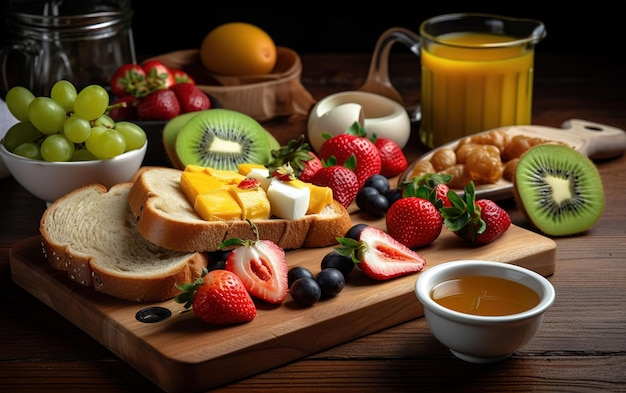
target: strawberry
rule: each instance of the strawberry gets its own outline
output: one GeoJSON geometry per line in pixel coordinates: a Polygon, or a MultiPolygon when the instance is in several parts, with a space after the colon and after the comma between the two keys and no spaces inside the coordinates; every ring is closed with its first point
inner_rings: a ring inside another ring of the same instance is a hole
{"type": "Polygon", "coordinates": [[[322,161],[324,167],[316,172],[311,179],[311,183],[320,186],[331,187],[333,194],[333,198],[346,208],[348,208],[356,196],[360,188],[358,184],[358,179],[356,173],[351,169],[354,162],[354,155],[342,165],[337,165],[333,156],[327,161],[322,161]]]}
{"type": "Polygon", "coordinates": [[[340,246],[334,249],[341,255],[346,256],[350,256],[356,264],[357,268],[369,277],[378,280],[385,280],[418,272],[422,270],[426,264],[425,258],[401,243],[385,232],[372,226],[367,226],[360,233],[357,240],[346,237],[338,238],[340,246]]]}
{"type": "Polygon", "coordinates": [[[146,78],[146,74],[143,68],[136,64],[132,64],[123,64],[114,71],[110,81],[110,87],[113,96],[121,97],[130,94],[136,95],[135,92],[142,89],[145,83],[146,78]]]}
{"type": "Polygon", "coordinates": [[[151,93],[145,97],[141,98],[137,106],[137,115],[139,120],[169,120],[180,114],[180,106],[174,92],[168,89],[160,89],[151,93]]]}
{"type": "Polygon", "coordinates": [[[387,177],[392,177],[400,174],[407,168],[408,164],[406,157],[398,144],[394,140],[387,138],[375,138],[374,143],[378,150],[381,160],[381,165],[380,174],[381,174],[387,177]]]}
{"type": "Polygon", "coordinates": [[[444,219],[444,225],[459,237],[476,245],[490,243],[504,233],[511,226],[511,219],[507,212],[499,206],[494,201],[486,199],[475,200],[475,187],[473,181],[469,181],[464,190],[465,194],[465,201],[462,199],[453,191],[448,191],[448,197],[452,205],[451,207],[444,207],[440,209],[441,214],[444,219]]]}
{"type": "Polygon", "coordinates": [[[416,176],[409,180],[402,183],[401,186],[404,195],[418,196],[427,199],[434,204],[437,209],[452,206],[450,201],[447,195],[449,190],[448,184],[452,179],[452,175],[446,174],[425,174],[416,176]]]}
{"type": "MultiPolygon", "coordinates": [[[[225,264],[226,270],[233,272],[240,278],[251,296],[273,304],[281,304],[288,294],[288,269],[284,250],[270,240],[259,240],[258,235],[256,240],[243,240],[236,238],[229,239],[222,243],[220,248],[235,247],[229,254],[225,264]]],[[[253,231],[257,232],[253,225],[253,231]]]]}
{"type": "Polygon", "coordinates": [[[299,138],[288,141],[287,145],[277,150],[272,151],[272,160],[267,166],[271,174],[277,168],[281,167],[288,163],[293,170],[294,176],[303,181],[310,183],[315,173],[324,166],[318,156],[310,150],[310,145],[305,142],[305,137],[301,134],[299,138]]]}
{"type": "Polygon", "coordinates": [[[192,83],[179,83],[171,86],[170,88],[175,94],[180,106],[181,113],[191,112],[205,110],[211,108],[211,102],[209,98],[205,93],[192,83]]]}
{"type": "Polygon", "coordinates": [[[220,269],[209,271],[203,269],[202,276],[193,283],[184,284],[175,286],[183,292],[175,297],[175,301],[184,305],[186,310],[192,308],[197,317],[207,323],[214,325],[227,325],[248,322],[256,317],[256,307],[251,297],[240,278],[235,274],[226,270],[220,269]]]}
{"type": "Polygon", "coordinates": [[[176,84],[181,83],[190,83],[195,85],[196,84],[194,79],[186,72],[179,69],[170,69],[171,72],[174,79],[174,83],[176,84]]]}
{"type": "Polygon", "coordinates": [[[138,100],[135,96],[131,94],[127,94],[113,101],[108,115],[116,121],[129,120],[136,120],[137,116],[136,104],[138,100]]]}
{"type": "Polygon", "coordinates": [[[412,196],[408,196],[400,199],[390,206],[385,217],[388,234],[407,247],[412,248],[422,247],[431,244],[440,235],[443,225],[443,221],[439,212],[435,205],[428,200],[423,198],[412,196]]]}
{"type": "Polygon", "coordinates": [[[175,84],[174,76],[169,68],[161,62],[156,60],[147,60],[140,64],[146,75],[146,81],[148,85],[148,90],[152,91],[164,88],[166,89],[175,84]]]}
{"type": "Polygon", "coordinates": [[[338,165],[342,165],[351,155],[355,155],[356,161],[354,171],[357,176],[358,182],[358,187],[361,189],[366,179],[375,174],[379,174],[381,169],[381,158],[375,145],[370,140],[365,137],[365,131],[356,121],[344,134],[340,134],[326,139],[320,148],[318,155],[322,161],[327,160],[332,156],[334,156],[338,165]]]}

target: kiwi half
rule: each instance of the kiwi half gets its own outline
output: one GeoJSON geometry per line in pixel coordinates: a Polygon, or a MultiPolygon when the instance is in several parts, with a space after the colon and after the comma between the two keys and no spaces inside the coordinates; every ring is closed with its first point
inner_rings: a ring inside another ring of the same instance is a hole
{"type": "Polygon", "coordinates": [[[191,164],[223,170],[237,170],[239,163],[249,163],[268,164],[272,158],[271,151],[280,148],[279,142],[253,118],[240,112],[221,108],[202,111],[191,118],[181,127],[176,137],[175,150],[180,162],[184,167],[191,164]]]}
{"type": "Polygon", "coordinates": [[[188,113],[181,114],[171,119],[165,124],[162,134],[164,149],[173,167],[181,170],[185,168],[176,154],[176,140],[180,130],[185,123],[199,112],[186,112],[188,113]]]}
{"type": "Polygon", "coordinates": [[[601,216],[605,205],[604,191],[601,178],[595,165],[589,158],[568,146],[553,144],[537,145],[528,151],[519,159],[514,178],[514,196],[519,207],[532,224],[546,235],[555,236],[566,236],[581,233],[591,228],[601,216]]]}

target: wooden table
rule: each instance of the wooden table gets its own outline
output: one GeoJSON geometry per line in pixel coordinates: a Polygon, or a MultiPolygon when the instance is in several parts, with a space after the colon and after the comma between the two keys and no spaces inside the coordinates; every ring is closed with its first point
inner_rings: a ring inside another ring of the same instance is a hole
{"type": "MultiPolygon", "coordinates": [[[[294,362],[220,388],[215,391],[273,391],[292,392],[464,391],[496,392],[509,391],[626,391],[626,211],[624,199],[626,192],[626,155],[597,164],[606,190],[606,207],[603,216],[592,230],[581,236],[557,239],[556,273],[549,278],[556,288],[557,297],[538,334],[529,344],[504,362],[488,365],[469,364],[457,359],[430,334],[425,318],[419,318],[311,355],[294,362]]],[[[45,207],[44,203],[30,195],[11,178],[0,180],[0,291],[5,307],[0,315],[0,391],[114,391],[118,392],[159,391],[157,387],[103,346],[11,281],[8,251],[15,242],[38,234],[38,221],[45,207]]],[[[626,63],[620,55],[579,56],[563,54],[537,53],[533,124],[558,127],[568,119],[578,118],[626,129],[626,63]]],[[[317,100],[334,92],[356,89],[363,83],[369,63],[368,54],[303,55],[303,84],[317,100]]],[[[392,55],[392,81],[409,104],[419,101],[419,86],[414,75],[419,63],[414,57],[400,53],[392,55]]],[[[283,142],[305,131],[306,117],[273,120],[265,125],[283,142]]],[[[527,228],[528,224],[511,199],[502,202],[515,224],[527,228]]],[[[405,153],[413,159],[427,150],[413,137],[405,153]]]]}

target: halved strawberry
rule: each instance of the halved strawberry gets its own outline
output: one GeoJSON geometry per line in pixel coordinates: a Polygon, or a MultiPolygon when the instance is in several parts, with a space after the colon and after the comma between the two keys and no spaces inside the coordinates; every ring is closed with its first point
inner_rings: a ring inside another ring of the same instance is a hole
{"type": "Polygon", "coordinates": [[[422,271],[426,264],[425,258],[402,244],[385,232],[377,228],[371,226],[367,226],[360,232],[358,241],[347,237],[337,239],[341,245],[334,250],[345,256],[350,256],[357,265],[357,269],[361,270],[367,276],[377,280],[385,280],[422,271]]]}
{"type": "Polygon", "coordinates": [[[274,243],[268,240],[244,240],[236,238],[231,238],[222,243],[221,248],[236,246],[229,255],[225,264],[226,270],[233,272],[239,277],[250,294],[254,297],[269,303],[276,304],[282,303],[288,294],[288,269],[284,250],[274,243]]]}
{"type": "Polygon", "coordinates": [[[207,323],[215,325],[227,325],[248,322],[256,317],[256,307],[251,297],[240,278],[235,274],[227,270],[219,269],[208,272],[204,269],[201,277],[192,283],[179,284],[175,286],[183,292],[173,299],[178,303],[182,303],[187,310],[192,308],[197,317],[207,323]]]}

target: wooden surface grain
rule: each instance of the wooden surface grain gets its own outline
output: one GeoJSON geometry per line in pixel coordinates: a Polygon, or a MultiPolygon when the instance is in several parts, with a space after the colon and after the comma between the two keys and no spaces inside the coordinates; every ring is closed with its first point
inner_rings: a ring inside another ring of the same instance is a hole
{"type": "MultiPolygon", "coordinates": [[[[215,389],[220,392],[241,391],[325,392],[330,391],[360,392],[459,391],[500,392],[507,391],[626,392],[626,211],[623,200],[626,193],[626,156],[597,162],[606,192],[605,212],[593,229],[581,236],[556,239],[556,270],[550,278],[558,296],[536,337],[506,361],[489,365],[474,365],[458,360],[431,335],[425,318],[416,318],[215,389]]],[[[0,391],[21,392],[57,391],[70,392],[110,392],[161,391],[158,387],[122,359],[54,310],[20,287],[10,278],[9,251],[16,242],[38,234],[38,221],[46,205],[30,195],[11,178],[0,180],[0,294],[5,305],[0,317],[0,391]]],[[[533,124],[558,127],[566,120],[577,118],[626,129],[626,61],[619,53],[585,57],[577,55],[545,54],[536,58],[533,124]]],[[[334,92],[356,89],[363,84],[369,62],[367,55],[318,54],[303,56],[303,83],[317,100],[334,92]]],[[[393,83],[409,103],[419,101],[419,86],[414,73],[418,63],[410,56],[397,55],[390,70],[393,83]]],[[[286,118],[269,122],[265,125],[283,142],[305,131],[305,118],[286,118]]],[[[501,204],[510,214],[515,225],[532,230],[512,200],[502,200],[501,204]]],[[[416,141],[416,128],[406,154],[411,158],[428,151],[416,141]]],[[[321,336],[332,335],[332,325],[316,333],[321,336]]]]}

